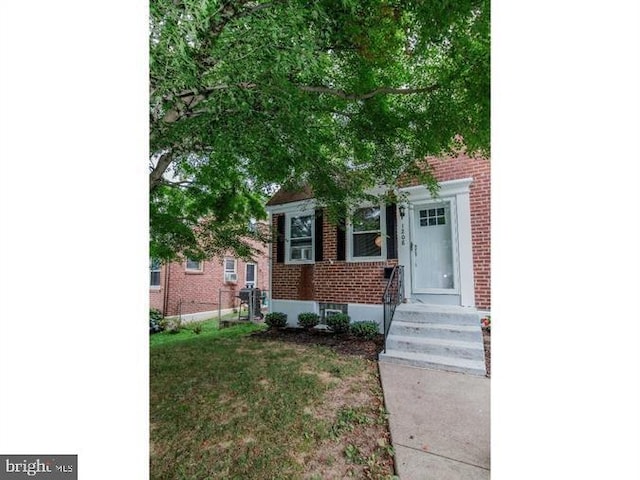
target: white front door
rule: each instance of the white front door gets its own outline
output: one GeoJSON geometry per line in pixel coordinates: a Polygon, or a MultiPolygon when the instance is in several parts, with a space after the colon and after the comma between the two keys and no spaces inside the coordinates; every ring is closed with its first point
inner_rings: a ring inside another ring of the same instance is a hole
{"type": "Polygon", "coordinates": [[[424,294],[459,294],[457,235],[455,217],[455,200],[443,200],[414,204],[413,217],[411,263],[413,292],[424,294]]]}

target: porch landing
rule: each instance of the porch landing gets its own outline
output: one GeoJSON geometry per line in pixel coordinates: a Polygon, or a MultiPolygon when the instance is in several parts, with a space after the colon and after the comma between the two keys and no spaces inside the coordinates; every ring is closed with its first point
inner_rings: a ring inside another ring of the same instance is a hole
{"type": "Polygon", "coordinates": [[[486,376],[483,339],[480,324],[480,316],[475,309],[466,307],[418,304],[400,304],[396,309],[387,340],[386,353],[379,353],[379,362],[396,363],[418,367],[464,373],[481,376],[486,376]]]}

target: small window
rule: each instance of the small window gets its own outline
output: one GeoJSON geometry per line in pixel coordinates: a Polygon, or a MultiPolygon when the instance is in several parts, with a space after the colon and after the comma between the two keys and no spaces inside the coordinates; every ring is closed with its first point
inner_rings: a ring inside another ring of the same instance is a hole
{"type": "Polygon", "coordinates": [[[289,223],[289,260],[293,262],[312,262],[313,258],[312,254],[313,250],[314,220],[314,215],[291,217],[289,223]]]}
{"type": "Polygon", "coordinates": [[[351,257],[354,259],[367,259],[382,258],[382,248],[383,244],[382,227],[382,212],[379,206],[357,209],[353,214],[351,222],[351,257]]]}
{"type": "Polygon", "coordinates": [[[202,272],[203,270],[203,263],[204,262],[195,260],[189,259],[187,259],[186,264],[186,269],[187,271],[191,271],[202,272]]]}
{"type": "Polygon", "coordinates": [[[420,210],[419,214],[420,216],[420,226],[424,227],[425,226],[445,225],[446,223],[445,208],[429,208],[431,209],[420,210]]]}
{"type": "Polygon", "coordinates": [[[348,305],[346,304],[324,303],[320,302],[319,305],[321,320],[321,324],[326,324],[326,319],[331,316],[341,313],[346,314],[348,313],[348,305]]]}
{"type": "Polygon", "coordinates": [[[224,263],[224,281],[227,283],[237,283],[237,261],[232,258],[225,258],[224,263]]]}
{"type": "Polygon", "coordinates": [[[155,259],[150,259],[150,287],[160,287],[160,274],[161,270],[160,265],[161,267],[160,261],[155,259]]]}

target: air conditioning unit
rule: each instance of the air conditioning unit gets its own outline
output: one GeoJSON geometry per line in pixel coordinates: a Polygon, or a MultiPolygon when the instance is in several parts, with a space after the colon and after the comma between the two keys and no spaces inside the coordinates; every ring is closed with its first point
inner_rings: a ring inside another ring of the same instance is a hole
{"type": "Polygon", "coordinates": [[[225,273],[225,282],[228,283],[236,283],[237,281],[237,274],[235,273],[225,273]]]}

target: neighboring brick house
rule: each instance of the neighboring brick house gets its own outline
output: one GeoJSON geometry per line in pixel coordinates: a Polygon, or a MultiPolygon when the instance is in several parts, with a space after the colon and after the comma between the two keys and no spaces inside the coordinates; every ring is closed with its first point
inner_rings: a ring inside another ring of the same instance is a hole
{"type": "Polygon", "coordinates": [[[280,311],[288,314],[290,325],[295,325],[300,312],[313,311],[322,315],[331,310],[348,313],[352,321],[371,320],[381,323],[383,316],[382,299],[389,267],[403,264],[405,292],[408,302],[468,307],[489,313],[491,307],[490,292],[490,160],[461,155],[455,158],[427,160],[440,186],[438,198],[433,198],[426,187],[411,179],[398,182],[397,203],[386,205],[364,204],[353,212],[347,222],[339,226],[331,224],[323,210],[317,207],[309,187],[296,192],[278,191],[266,205],[276,237],[272,245],[271,260],[271,311],[280,311]]]}
{"type": "Polygon", "coordinates": [[[196,318],[209,315],[213,312],[217,314],[219,308],[227,310],[239,306],[239,290],[248,286],[268,290],[268,260],[266,254],[261,254],[252,262],[248,262],[228,256],[211,260],[177,262],[161,265],[157,262],[151,262],[150,273],[150,308],[156,308],[166,316],[202,314],[196,318]]]}

